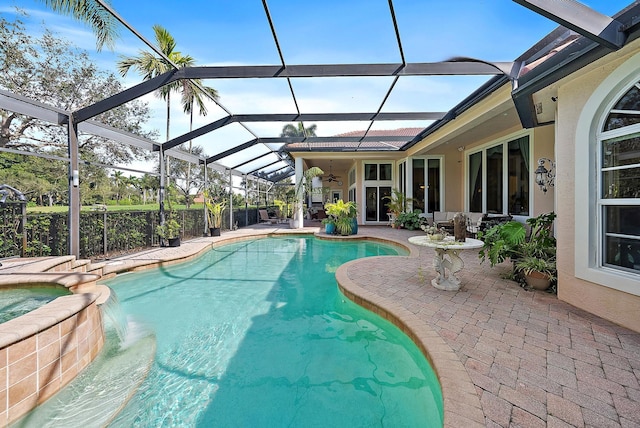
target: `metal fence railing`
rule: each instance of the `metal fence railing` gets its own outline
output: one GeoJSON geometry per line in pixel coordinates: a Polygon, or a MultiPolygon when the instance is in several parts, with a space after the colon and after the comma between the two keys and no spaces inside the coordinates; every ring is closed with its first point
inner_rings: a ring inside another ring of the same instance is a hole
{"type": "MultiPolygon", "coordinates": [[[[84,212],[80,213],[80,258],[99,259],[160,245],[156,230],[159,220],[159,213],[155,211],[106,211],[84,212]]],[[[23,234],[19,230],[18,225],[22,220],[20,209],[15,209],[8,205],[0,209],[0,258],[12,257],[22,255],[30,257],[68,255],[69,251],[68,236],[69,238],[68,217],[67,213],[28,214],[24,229],[26,240],[22,240],[23,234]]],[[[181,236],[183,240],[205,235],[204,220],[204,212],[201,208],[177,211],[171,214],[182,226],[181,236]]],[[[258,223],[258,208],[253,208],[234,209],[234,225],[230,224],[228,211],[223,214],[222,230],[227,230],[252,225],[258,223]]]]}

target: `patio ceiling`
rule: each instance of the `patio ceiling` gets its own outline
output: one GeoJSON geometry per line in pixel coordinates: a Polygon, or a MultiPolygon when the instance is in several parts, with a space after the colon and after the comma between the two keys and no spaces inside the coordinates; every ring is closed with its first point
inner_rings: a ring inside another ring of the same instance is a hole
{"type": "MultiPolygon", "coordinates": [[[[531,10],[566,27],[558,29],[512,61],[497,61],[450,56],[444,61],[409,61],[410,57],[429,58],[429,54],[424,54],[408,49],[404,40],[416,38],[415,28],[401,26],[399,16],[407,20],[409,15],[424,12],[423,7],[391,0],[384,7],[377,3],[369,6],[377,9],[381,16],[374,25],[381,35],[370,34],[371,41],[385,46],[385,51],[361,63],[346,62],[299,64],[300,59],[309,56],[292,48],[292,37],[305,37],[299,26],[276,20],[269,7],[275,5],[276,12],[286,6],[275,0],[262,0],[262,8],[244,6],[243,13],[262,16],[265,24],[261,34],[270,38],[270,44],[263,37],[251,42],[264,44],[271,65],[210,65],[175,69],[153,79],[135,83],[119,94],[73,112],[56,112],[63,116],[67,115],[86,132],[93,132],[124,143],[142,146],[154,151],[161,150],[172,156],[206,164],[238,174],[250,174],[276,181],[293,174],[293,165],[287,152],[290,147],[310,151],[377,151],[402,150],[416,144],[430,132],[450,120],[490,90],[482,92],[482,84],[491,89],[492,82],[503,84],[510,81],[514,89],[526,93],[521,87],[522,70],[541,59],[566,38],[577,33],[608,50],[620,48],[625,43],[628,26],[572,0],[561,2],[545,0],[514,0],[504,6],[531,10]],[[98,124],[90,119],[103,112],[152,93],[163,86],[181,79],[200,79],[203,85],[212,82],[221,95],[212,118],[198,119],[192,129],[161,143],[142,139],[98,124]],[[329,125],[341,124],[361,133],[346,136],[344,132],[308,137],[279,137],[279,132],[285,124],[302,124],[306,130],[312,122],[329,125]],[[265,108],[257,105],[264,100],[251,99],[242,103],[232,98],[233,109],[225,105],[227,88],[242,86],[263,94],[266,82],[278,88],[277,103],[265,108]],[[471,95],[465,99],[443,99],[421,92],[422,88],[451,84],[470,89],[471,95]],[[207,155],[199,158],[178,149],[189,140],[202,147],[207,155]],[[384,128],[415,127],[424,129],[417,135],[399,135],[384,128]],[[337,95],[337,101],[330,103],[314,97],[311,90],[320,87],[328,95],[337,95]],[[357,82],[364,82],[369,96],[366,100],[355,88],[357,82]],[[420,103],[406,103],[407,97],[420,103]]],[[[164,55],[119,13],[117,0],[111,6],[102,0],[95,0],[118,20],[145,50],[154,50],[159,56],[164,55]]],[[[537,126],[529,92],[516,102],[521,123],[526,127],[537,126]]],[[[15,108],[17,112],[34,110],[35,103],[1,93],[0,108],[15,108]]],[[[162,6],[155,5],[146,12],[172,33],[171,22],[178,18],[162,14],[162,6]]],[[[427,27],[418,31],[439,40],[441,35],[430,33],[427,27]]],[[[471,27],[463,43],[472,43],[473,31],[471,27]]],[[[526,68],[529,80],[535,74],[526,68]]],[[[240,43],[230,37],[226,43],[240,43]]],[[[300,13],[304,13],[304,5],[298,5],[300,13]]]]}

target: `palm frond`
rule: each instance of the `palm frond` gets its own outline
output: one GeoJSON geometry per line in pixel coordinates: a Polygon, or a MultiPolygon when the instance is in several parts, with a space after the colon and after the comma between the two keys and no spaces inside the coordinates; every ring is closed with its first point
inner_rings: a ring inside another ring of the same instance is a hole
{"type": "Polygon", "coordinates": [[[96,48],[99,52],[105,45],[111,49],[114,49],[115,40],[118,36],[117,20],[100,4],[92,0],[39,0],[54,11],[74,18],[85,23],[91,27],[96,37],[96,48]]]}

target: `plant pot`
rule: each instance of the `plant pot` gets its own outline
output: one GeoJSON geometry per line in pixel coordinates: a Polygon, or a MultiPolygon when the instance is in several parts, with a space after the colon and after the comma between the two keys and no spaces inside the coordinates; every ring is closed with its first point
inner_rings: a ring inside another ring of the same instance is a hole
{"type": "Polygon", "coordinates": [[[290,228],[295,229],[302,227],[301,224],[302,222],[298,219],[290,219],[289,222],[290,228]]]}
{"type": "Polygon", "coordinates": [[[351,234],[357,234],[358,230],[358,225],[357,220],[358,219],[354,218],[352,220],[352,230],[351,234]]]}
{"type": "Polygon", "coordinates": [[[210,231],[210,236],[220,236],[220,232],[221,232],[219,227],[213,227],[209,229],[210,231]]]}
{"type": "Polygon", "coordinates": [[[435,241],[440,241],[444,239],[444,235],[442,234],[429,234],[431,235],[426,235],[428,236],[430,240],[435,241]]]}
{"type": "Polygon", "coordinates": [[[525,281],[529,287],[538,290],[546,290],[550,285],[550,279],[547,275],[540,272],[532,272],[529,274],[525,275],[525,281]]]}
{"type": "Polygon", "coordinates": [[[331,235],[335,234],[335,224],[331,223],[327,223],[326,225],[325,223],[325,233],[331,235]]]}
{"type": "Polygon", "coordinates": [[[168,246],[171,247],[179,247],[180,245],[180,237],[175,237],[177,238],[169,238],[168,241],[168,246]]]}

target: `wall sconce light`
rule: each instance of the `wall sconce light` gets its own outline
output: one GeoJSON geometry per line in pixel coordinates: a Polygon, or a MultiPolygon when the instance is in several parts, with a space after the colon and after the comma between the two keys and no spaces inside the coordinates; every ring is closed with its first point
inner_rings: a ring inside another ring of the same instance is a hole
{"type": "Polygon", "coordinates": [[[538,166],[535,171],[535,175],[536,183],[545,194],[549,187],[553,187],[555,183],[555,162],[550,159],[546,158],[539,158],[538,161],[538,166]],[[545,163],[548,162],[550,166],[550,169],[545,168],[545,163]]]}

